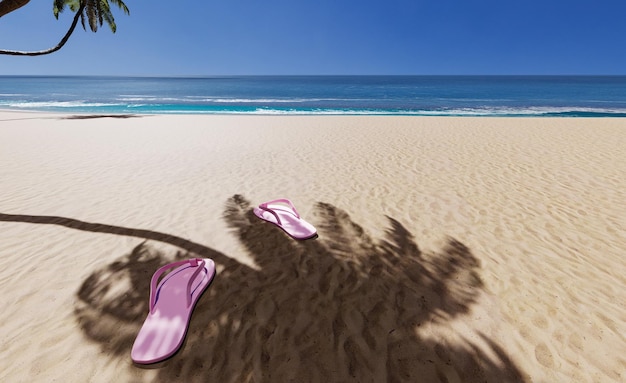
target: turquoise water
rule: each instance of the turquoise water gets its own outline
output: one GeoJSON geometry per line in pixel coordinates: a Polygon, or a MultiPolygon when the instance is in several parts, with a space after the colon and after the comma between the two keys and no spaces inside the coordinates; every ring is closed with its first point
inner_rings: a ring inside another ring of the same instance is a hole
{"type": "Polygon", "coordinates": [[[169,78],[138,77],[0,76],[0,109],[81,113],[132,114],[313,114],[386,115],[517,116],[578,116],[626,117],[626,76],[256,76],[169,78]]]}

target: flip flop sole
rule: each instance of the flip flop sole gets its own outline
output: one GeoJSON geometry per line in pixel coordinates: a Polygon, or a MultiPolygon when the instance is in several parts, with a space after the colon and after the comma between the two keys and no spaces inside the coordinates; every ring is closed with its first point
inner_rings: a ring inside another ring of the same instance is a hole
{"type": "Polygon", "coordinates": [[[197,303],[212,281],[215,275],[215,263],[209,259],[204,259],[204,269],[192,280],[194,273],[193,267],[184,265],[174,270],[162,280],[156,290],[156,303],[146,319],[135,340],[131,353],[131,357],[134,362],[140,364],[149,364],[162,361],[174,355],[182,345],[186,336],[192,313],[197,303]],[[186,294],[189,282],[191,284],[191,301],[188,306],[186,294]]]}

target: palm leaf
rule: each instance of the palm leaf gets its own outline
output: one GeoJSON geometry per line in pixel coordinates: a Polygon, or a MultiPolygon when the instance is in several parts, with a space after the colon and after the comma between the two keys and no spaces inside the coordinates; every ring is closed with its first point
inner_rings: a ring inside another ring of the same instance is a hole
{"type": "Polygon", "coordinates": [[[112,32],[116,33],[116,24],[110,7],[110,3],[114,4],[126,14],[130,13],[128,8],[122,0],[53,0],[53,12],[56,18],[67,7],[73,12],[77,12],[83,4],[84,6],[80,18],[82,27],[86,30],[87,23],[91,31],[95,32],[105,23],[109,26],[112,32]]]}

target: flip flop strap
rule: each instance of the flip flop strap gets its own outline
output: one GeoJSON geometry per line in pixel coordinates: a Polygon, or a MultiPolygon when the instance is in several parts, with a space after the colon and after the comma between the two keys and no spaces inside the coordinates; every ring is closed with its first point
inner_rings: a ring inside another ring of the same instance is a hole
{"type": "Polygon", "coordinates": [[[204,267],[205,261],[200,258],[195,258],[187,260],[180,261],[168,264],[159,268],[153,275],[151,280],[150,293],[150,304],[149,308],[151,313],[152,313],[156,303],[156,293],[157,283],[160,277],[166,270],[179,266],[190,264],[191,267],[196,267],[196,268],[188,282],[187,287],[186,295],[187,303],[188,308],[191,304],[191,287],[192,283],[195,279],[198,274],[204,267]]]}
{"type": "Polygon", "coordinates": [[[265,204],[261,204],[260,206],[259,204],[259,208],[272,214],[276,218],[278,225],[280,225],[282,224],[280,219],[276,212],[265,204]]]}
{"type": "Polygon", "coordinates": [[[275,216],[280,226],[281,222],[277,214],[272,210],[274,209],[269,208],[268,205],[274,203],[284,203],[288,205],[291,209],[296,217],[300,220],[300,216],[292,202],[289,200],[284,198],[280,198],[280,199],[273,200],[259,205],[260,208],[271,213],[275,216]]]}

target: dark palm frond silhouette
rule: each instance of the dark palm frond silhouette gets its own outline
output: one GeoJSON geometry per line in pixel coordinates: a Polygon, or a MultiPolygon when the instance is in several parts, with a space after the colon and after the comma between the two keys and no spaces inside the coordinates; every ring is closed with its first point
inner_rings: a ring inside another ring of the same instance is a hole
{"type": "MultiPolygon", "coordinates": [[[[283,382],[523,382],[523,374],[499,345],[480,333],[482,347],[467,340],[459,345],[420,337],[418,328],[427,321],[443,322],[466,314],[481,294],[483,284],[479,276],[479,262],[463,244],[452,238],[439,252],[422,252],[412,234],[398,221],[390,217],[384,238],[376,241],[344,211],[328,203],[317,203],[310,220],[319,228],[319,239],[295,242],[279,229],[255,217],[249,203],[242,195],[235,195],[226,202],[224,219],[259,267],[252,268],[205,246],[162,233],[97,224],[73,225],[80,221],[57,217],[56,223],[82,230],[105,231],[171,243],[185,250],[170,255],[157,250],[144,240],[129,254],[102,269],[94,271],[84,282],[77,293],[76,317],[85,335],[113,357],[130,359],[130,348],[147,312],[148,285],[153,272],[161,265],[182,258],[200,256],[213,258],[218,265],[218,274],[194,311],[185,343],[174,357],[153,366],[158,371],[156,381],[283,382]]],[[[23,216],[25,222],[51,223],[35,216],[23,216]]]]}

